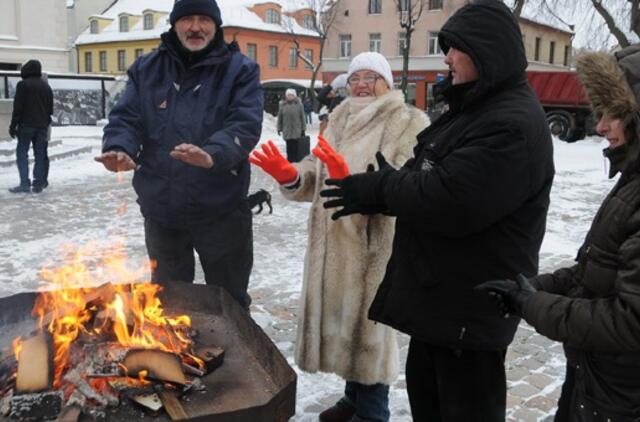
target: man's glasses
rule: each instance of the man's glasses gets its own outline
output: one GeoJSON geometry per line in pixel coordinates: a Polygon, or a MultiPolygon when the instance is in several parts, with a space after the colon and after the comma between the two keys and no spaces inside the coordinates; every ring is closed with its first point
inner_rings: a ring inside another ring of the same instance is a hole
{"type": "Polygon", "coordinates": [[[347,81],[349,85],[353,86],[357,86],[361,81],[369,85],[375,84],[375,83],[379,78],[379,76],[375,75],[368,75],[362,78],[355,76],[350,77],[347,81]]]}

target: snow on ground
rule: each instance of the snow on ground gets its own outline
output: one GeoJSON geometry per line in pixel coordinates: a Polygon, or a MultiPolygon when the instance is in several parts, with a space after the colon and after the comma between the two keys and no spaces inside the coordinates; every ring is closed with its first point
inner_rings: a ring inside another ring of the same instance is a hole
{"type": "MultiPolygon", "coordinates": [[[[142,222],[130,183],[131,174],[120,178],[104,170],[93,158],[100,150],[101,127],[63,127],[53,129],[53,139],[62,139],[65,144],[82,146],[91,145],[94,153],[52,162],[49,188],[40,194],[11,194],[6,190],[18,183],[17,168],[0,168],[0,297],[37,288],[38,269],[59,257],[62,245],[95,243],[101,246],[124,240],[120,249],[126,251],[134,268],[144,264],[146,257],[142,222]]],[[[266,211],[254,217],[254,268],[249,290],[253,298],[252,315],[294,367],[293,358],[297,306],[300,294],[304,253],[306,246],[308,205],[284,200],[271,179],[257,169],[252,176],[251,192],[263,187],[272,192],[274,211],[270,216],[266,211]]],[[[599,138],[593,138],[572,144],[554,141],[556,172],[546,233],[541,255],[541,271],[548,271],[571,262],[600,203],[613,184],[606,176],[601,151],[604,146],[599,138]]],[[[564,373],[564,359],[560,345],[537,335],[527,324],[522,324],[508,353],[507,364],[509,420],[547,420],[553,412],[564,373]]],[[[317,414],[337,400],[342,393],[343,381],[337,376],[325,374],[309,374],[299,371],[296,421],[317,421],[317,414]]],[[[403,373],[392,387],[390,401],[393,421],[411,421],[403,373]]],[[[262,140],[273,139],[284,150],[284,143],[276,134],[274,118],[266,116],[262,140]]],[[[402,362],[406,357],[408,336],[400,336],[402,362]]],[[[310,133],[315,138],[317,124],[310,133]]],[[[196,278],[203,279],[199,267],[196,278]]]]}

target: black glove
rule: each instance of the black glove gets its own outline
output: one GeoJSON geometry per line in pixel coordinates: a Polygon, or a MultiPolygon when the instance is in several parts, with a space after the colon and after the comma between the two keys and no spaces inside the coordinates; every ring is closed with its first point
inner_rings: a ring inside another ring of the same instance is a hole
{"type": "Polygon", "coordinates": [[[15,126],[10,126],[9,130],[9,134],[12,139],[15,139],[17,136],[17,131],[15,126]]]}
{"type": "Polygon", "coordinates": [[[476,286],[474,290],[486,292],[497,300],[497,304],[504,317],[507,318],[511,315],[523,316],[523,310],[527,302],[537,290],[532,285],[524,275],[520,274],[516,276],[516,280],[495,280],[485,282],[476,286]]]}
{"type": "Polygon", "coordinates": [[[326,179],[325,184],[329,186],[336,186],[338,189],[325,189],[320,192],[320,197],[331,198],[336,198],[323,203],[325,209],[340,207],[344,207],[332,214],[332,219],[336,220],[341,217],[357,213],[367,215],[383,213],[388,210],[382,195],[382,184],[384,180],[390,172],[395,170],[387,163],[380,151],[376,155],[376,159],[381,169],[376,171],[371,163],[368,165],[366,173],[353,174],[342,179],[326,179]]]}

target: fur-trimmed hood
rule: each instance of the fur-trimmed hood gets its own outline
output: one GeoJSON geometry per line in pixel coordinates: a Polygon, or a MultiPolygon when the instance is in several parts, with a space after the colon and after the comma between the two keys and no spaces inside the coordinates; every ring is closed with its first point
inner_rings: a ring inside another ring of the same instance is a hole
{"type": "Polygon", "coordinates": [[[577,69],[579,78],[584,87],[594,112],[598,116],[606,114],[613,118],[617,118],[629,122],[636,118],[640,110],[638,98],[640,98],[640,45],[634,45],[618,52],[613,56],[603,53],[587,53],[577,57],[577,69]]]}

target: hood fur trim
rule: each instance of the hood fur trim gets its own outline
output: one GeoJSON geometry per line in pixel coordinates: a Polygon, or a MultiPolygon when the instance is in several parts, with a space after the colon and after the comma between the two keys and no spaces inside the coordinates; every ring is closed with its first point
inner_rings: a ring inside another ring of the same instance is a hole
{"type": "Polygon", "coordinates": [[[584,87],[594,112],[598,117],[603,114],[629,122],[640,110],[638,103],[630,88],[629,83],[613,57],[603,53],[588,53],[577,57],[577,70],[579,78],[584,87]]]}

